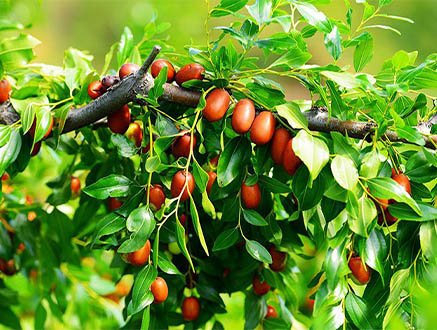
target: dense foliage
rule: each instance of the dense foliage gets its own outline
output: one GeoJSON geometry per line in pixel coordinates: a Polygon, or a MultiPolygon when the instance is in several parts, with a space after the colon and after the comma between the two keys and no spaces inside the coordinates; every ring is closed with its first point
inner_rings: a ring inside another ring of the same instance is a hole
{"type": "Polygon", "coordinates": [[[423,63],[416,63],[417,52],[399,51],[386,61],[377,75],[362,73],[374,53],[372,28],[397,29],[374,23],[375,18],[410,23],[409,19],[384,13],[391,0],[359,1],[362,19],[353,22],[353,6],[346,0],[347,11],[344,20],[328,18],[314,6],[330,0],[223,0],[210,11],[207,28],[229,15],[228,25],[216,27],[218,37],[204,45],[187,47],[187,54],[176,54],[164,38],[169,25],[150,21],[138,41],[126,27],[120,41],[111,46],[100,74],[92,65],[93,56],[76,49],[66,50],[63,68],[32,62],[37,39],[20,31],[24,27],[13,22],[0,22],[0,30],[10,34],[0,42],[0,95],[4,112],[13,107],[21,118],[14,123],[0,126],[0,172],[3,176],[0,236],[0,323],[10,328],[21,328],[18,314],[33,311],[36,329],[43,328],[48,315],[63,322],[68,315],[74,315],[72,327],[82,328],[93,323],[91,312],[103,319],[106,312],[113,316],[99,326],[160,329],[182,324],[189,328],[200,328],[208,322],[217,330],[223,327],[214,315],[227,312],[222,295],[244,291],[244,328],[287,329],[292,327],[339,328],[426,327],[433,316],[426,313],[426,302],[432,297],[437,251],[436,203],[437,185],[436,126],[429,121],[437,114],[433,98],[437,89],[437,54],[429,55],[423,63]],[[138,70],[154,45],[160,45],[166,61],[155,62],[150,71],[156,81],[147,96],[139,93],[135,100],[101,121],[62,135],[67,115],[117,88],[119,82],[138,70]],[[14,187],[14,180],[33,162],[39,162],[41,141],[46,148],[70,161],[56,179],[46,184],[54,191],[43,204],[37,203],[14,187]],[[375,125],[374,132],[357,140],[339,132],[310,131],[306,114],[316,110],[347,123],[364,121],[375,125]],[[172,83],[202,93],[197,108],[161,100],[164,82],[172,83]],[[321,35],[333,63],[322,67],[312,62],[307,39],[321,35]],[[286,101],[282,79],[293,79],[305,87],[312,98],[286,101]],[[345,51],[353,52],[353,64],[342,68],[336,64],[345,51]],[[393,132],[402,140],[392,141],[393,132]]]}

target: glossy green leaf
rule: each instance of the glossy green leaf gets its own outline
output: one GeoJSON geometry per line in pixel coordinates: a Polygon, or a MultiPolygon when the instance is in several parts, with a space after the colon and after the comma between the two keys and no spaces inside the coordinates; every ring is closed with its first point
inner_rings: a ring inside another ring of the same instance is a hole
{"type": "Polygon", "coordinates": [[[270,254],[265,247],[260,244],[259,242],[252,240],[246,240],[246,245],[245,243],[246,250],[253,258],[259,261],[266,263],[272,263],[272,258],[270,254]]]}
{"type": "Polygon", "coordinates": [[[133,184],[133,182],[125,176],[113,174],[99,180],[83,189],[83,192],[94,198],[103,200],[109,197],[122,197],[127,196],[131,187],[133,184]]]}
{"type": "Polygon", "coordinates": [[[332,161],[331,166],[331,170],[334,177],[338,184],[345,189],[350,190],[354,190],[358,183],[358,172],[356,167],[354,163],[350,158],[340,155],[335,157],[332,161]]]}
{"type": "Polygon", "coordinates": [[[226,186],[230,183],[236,178],[242,174],[242,170],[249,160],[251,153],[251,147],[250,143],[246,138],[242,137],[236,137],[228,142],[224,150],[220,156],[218,164],[217,173],[217,181],[219,186],[222,187],[226,186]]]}
{"type": "Polygon", "coordinates": [[[132,300],[128,307],[129,316],[135,314],[143,310],[144,308],[152,303],[154,299],[153,295],[150,290],[150,286],[157,276],[157,270],[152,265],[147,265],[136,276],[132,291],[132,300]]]}
{"type": "Polygon", "coordinates": [[[253,210],[243,209],[242,211],[245,221],[254,226],[267,226],[268,224],[264,218],[257,212],[253,210]]]}
{"type": "Polygon", "coordinates": [[[238,228],[230,228],[232,229],[223,230],[225,231],[221,232],[217,238],[214,243],[213,250],[215,252],[226,249],[234,245],[238,240],[240,236],[239,233],[238,228]]]}
{"type": "Polygon", "coordinates": [[[190,196],[190,212],[194,228],[196,233],[199,238],[201,244],[207,256],[209,256],[208,246],[207,246],[206,242],[201,225],[198,212],[194,201],[191,195],[190,196]]]}

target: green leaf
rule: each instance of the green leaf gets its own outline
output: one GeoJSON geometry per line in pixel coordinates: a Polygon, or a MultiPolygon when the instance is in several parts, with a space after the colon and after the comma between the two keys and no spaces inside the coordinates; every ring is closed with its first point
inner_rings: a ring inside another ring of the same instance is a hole
{"type": "Polygon", "coordinates": [[[344,246],[339,246],[334,249],[329,249],[326,256],[325,263],[326,279],[327,277],[328,286],[330,290],[334,290],[337,286],[341,278],[345,276],[348,270],[347,265],[346,257],[344,251],[344,246]]]}
{"type": "Polygon", "coordinates": [[[356,47],[354,54],[354,67],[356,72],[360,71],[370,62],[373,57],[373,37],[369,34],[367,34],[367,37],[359,43],[356,47]]]}
{"type": "Polygon", "coordinates": [[[393,0],[379,0],[379,6],[385,6],[391,3],[393,0]]]}
{"type": "Polygon", "coordinates": [[[264,188],[268,191],[274,193],[280,193],[278,194],[284,193],[288,193],[292,191],[292,190],[289,186],[274,178],[269,177],[264,175],[262,175],[258,177],[258,182],[260,186],[264,188]]]}
{"type": "Polygon", "coordinates": [[[217,181],[219,186],[222,187],[226,186],[233,181],[237,177],[242,175],[242,170],[246,165],[250,158],[251,152],[251,147],[250,143],[246,138],[242,137],[236,137],[229,141],[226,146],[219,159],[217,171],[217,181]]]}
{"type": "Polygon", "coordinates": [[[334,60],[338,60],[340,57],[342,53],[341,36],[339,30],[337,26],[334,26],[330,32],[325,33],[324,42],[327,49],[329,53],[334,59],[334,60]]]}
{"type": "Polygon", "coordinates": [[[257,212],[253,210],[251,210],[243,209],[242,211],[245,221],[252,225],[257,226],[267,226],[268,224],[264,218],[257,212]]]}
{"type": "Polygon", "coordinates": [[[260,244],[259,242],[252,240],[246,240],[246,242],[245,246],[247,251],[253,258],[257,260],[268,264],[272,263],[272,258],[270,254],[265,247],[260,244]]]}
{"type": "Polygon", "coordinates": [[[125,228],[126,224],[126,223],[125,219],[118,215],[114,213],[110,213],[103,217],[96,225],[94,237],[93,242],[96,242],[100,237],[112,234],[117,232],[125,228]]]}
{"type": "Polygon", "coordinates": [[[118,249],[118,252],[123,253],[127,253],[136,251],[144,246],[146,242],[155,228],[156,224],[152,211],[147,206],[133,210],[126,221],[126,226],[129,231],[134,233],[125,241],[124,241],[118,249]]]}
{"type": "Polygon", "coordinates": [[[290,68],[296,68],[300,67],[306,63],[311,59],[312,55],[308,52],[301,49],[297,47],[289,49],[284,55],[283,55],[270,65],[270,67],[277,67],[284,66],[290,68]]]}
{"type": "MultiPolygon", "coordinates": [[[[158,266],[164,273],[172,275],[181,275],[182,277],[182,274],[165,253],[161,251],[159,251],[158,258],[158,266]]],[[[154,251],[155,253],[155,248],[154,251]]]]}
{"type": "Polygon", "coordinates": [[[241,9],[247,4],[248,0],[221,0],[218,6],[215,7],[211,12],[211,16],[214,17],[218,17],[225,16],[230,14],[235,13],[241,9]]]}
{"type": "Polygon", "coordinates": [[[333,115],[335,116],[339,116],[344,115],[344,112],[348,110],[344,103],[337,89],[332,81],[328,80],[327,79],[326,83],[330,91],[331,99],[331,110],[333,115]]]}
{"type": "Polygon", "coordinates": [[[122,157],[131,157],[137,154],[138,149],[135,146],[125,135],[117,134],[111,134],[111,142],[117,149],[117,153],[122,157]]]}
{"type": "Polygon", "coordinates": [[[409,141],[410,142],[423,146],[425,145],[425,141],[422,135],[415,128],[406,126],[404,127],[396,127],[396,132],[398,133],[399,137],[403,138],[409,141]]]}
{"type": "Polygon", "coordinates": [[[4,145],[0,149],[0,175],[3,175],[7,167],[13,163],[16,159],[21,149],[22,141],[21,137],[17,129],[12,129],[9,137],[9,141],[4,145]]]}
{"type": "Polygon", "coordinates": [[[355,76],[347,72],[339,72],[325,71],[320,72],[320,73],[329,79],[333,80],[336,83],[340,86],[347,89],[352,89],[360,87],[360,83],[355,77],[355,76]]]}
{"type": "Polygon", "coordinates": [[[128,311],[129,315],[135,314],[141,311],[146,307],[152,303],[153,303],[154,299],[153,295],[150,290],[150,287],[152,283],[156,278],[158,274],[156,268],[150,265],[146,265],[137,275],[133,286],[132,293],[132,300],[128,307],[128,311]]]}
{"type": "Polygon", "coordinates": [[[191,195],[190,196],[190,212],[195,231],[199,238],[201,244],[207,256],[209,256],[208,246],[207,246],[205,238],[202,229],[197,209],[193,199],[191,195]]]}
{"type": "Polygon", "coordinates": [[[161,164],[161,160],[160,160],[159,156],[152,156],[154,157],[149,157],[146,162],[146,170],[149,174],[150,173],[156,172],[161,164]]]}
{"type": "Polygon", "coordinates": [[[147,306],[144,310],[142,318],[141,326],[141,330],[147,330],[149,329],[150,321],[150,306],[147,306]]]}
{"type": "Polygon", "coordinates": [[[331,170],[334,177],[338,184],[345,189],[350,190],[354,190],[358,183],[358,172],[356,167],[353,161],[349,157],[339,155],[335,157],[332,161],[331,166],[331,170]]]}
{"type": "Polygon", "coordinates": [[[207,173],[199,164],[196,159],[195,159],[193,163],[193,174],[196,184],[196,185],[200,190],[202,193],[206,191],[206,187],[209,179],[209,177],[207,173]]]}
{"type": "Polygon", "coordinates": [[[437,252],[437,221],[430,221],[425,223],[421,224],[420,229],[420,245],[422,249],[424,254],[427,258],[431,260],[435,259],[437,252]]]}
{"type": "Polygon", "coordinates": [[[351,230],[357,234],[367,238],[368,234],[368,228],[377,215],[377,211],[374,203],[371,199],[366,197],[366,195],[361,196],[361,198],[357,200],[355,196],[352,192],[348,192],[348,202],[346,207],[349,215],[348,219],[348,223],[351,230]]]}
{"type": "Polygon", "coordinates": [[[397,182],[390,178],[382,177],[368,179],[367,183],[370,190],[373,195],[379,198],[388,199],[394,199],[395,201],[405,203],[411,207],[418,215],[422,215],[422,211],[420,209],[417,204],[405,190],[402,186],[400,186],[397,182]]]}
{"type": "Polygon", "coordinates": [[[310,25],[315,26],[319,30],[328,33],[332,31],[332,26],[330,22],[327,17],[314,6],[308,3],[299,2],[294,4],[301,15],[307,20],[310,25]]]}
{"type": "Polygon", "coordinates": [[[0,320],[0,324],[2,324],[11,329],[21,329],[20,319],[18,317],[9,307],[0,307],[0,316],[1,314],[0,320]]]}
{"type": "Polygon", "coordinates": [[[215,240],[213,248],[213,252],[215,252],[226,249],[232,246],[238,241],[239,237],[239,233],[238,228],[232,228],[230,229],[224,230],[224,231],[220,233],[216,240],[215,240]]]}
{"type": "Polygon", "coordinates": [[[373,322],[375,319],[374,315],[372,315],[368,307],[364,301],[360,297],[356,296],[353,292],[349,292],[346,297],[345,301],[346,309],[347,314],[354,324],[356,326],[360,329],[373,329],[377,328],[373,322]]]}
{"type": "Polygon", "coordinates": [[[120,67],[124,64],[125,64],[129,57],[132,52],[134,45],[133,35],[131,30],[127,27],[125,27],[118,45],[117,59],[118,67],[120,67]]]}
{"type": "Polygon", "coordinates": [[[247,330],[256,329],[256,328],[265,316],[267,311],[266,304],[256,295],[252,292],[246,294],[244,305],[244,318],[245,322],[244,325],[244,329],[247,330]]]}
{"type": "Polygon", "coordinates": [[[366,264],[381,274],[381,278],[384,283],[385,266],[386,264],[386,259],[388,254],[388,250],[384,235],[381,230],[375,229],[369,234],[365,244],[365,248],[362,256],[366,264]]]}
{"type": "Polygon", "coordinates": [[[191,267],[194,271],[194,266],[189,252],[187,248],[186,241],[185,230],[180,221],[176,221],[176,225],[177,243],[178,245],[183,254],[186,258],[190,264],[191,267]]]}
{"type": "Polygon", "coordinates": [[[90,185],[83,189],[83,192],[94,198],[102,200],[111,197],[122,197],[127,196],[133,183],[131,180],[126,177],[121,175],[112,174],[108,176],[100,179],[95,183],[90,185]]]}
{"type": "Polygon", "coordinates": [[[35,311],[35,321],[34,328],[35,330],[40,329],[45,329],[45,324],[47,317],[47,312],[44,307],[43,304],[43,300],[41,300],[38,304],[35,311]]]}
{"type": "Polygon", "coordinates": [[[282,118],[286,119],[289,124],[290,124],[292,128],[299,129],[303,129],[308,130],[308,121],[301,111],[299,107],[296,103],[291,102],[287,102],[276,107],[278,113],[282,118]]]}
{"type": "Polygon", "coordinates": [[[308,133],[304,130],[300,130],[299,132],[293,140],[293,149],[295,153],[302,161],[306,166],[310,172],[312,180],[315,180],[324,166],[328,163],[329,159],[329,150],[326,144],[321,140],[315,137],[308,133]]]}
{"type": "Polygon", "coordinates": [[[395,217],[403,220],[412,221],[422,222],[427,221],[432,221],[437,219],[437,208],[427,204],[418,202],[418,206],[421,212],[421,216],[418,216],[417,213],[413,212],[410,207],[405,204],[399,203],[389,205],[388,209],[391,215],[395,217]]]}
{"type": "Polygon", "coordinates": [[[257,21],[258,25],[263,25],[269,19],[271,15],[272,5],[272,0],[256,0],[256,1],[252,6],[248,6],[246,7],[250,15],[257,21]]]}

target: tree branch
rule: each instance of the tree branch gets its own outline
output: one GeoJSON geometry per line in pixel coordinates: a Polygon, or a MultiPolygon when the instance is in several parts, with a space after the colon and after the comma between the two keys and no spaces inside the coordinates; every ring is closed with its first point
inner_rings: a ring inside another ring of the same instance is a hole
{"type": "MultiPolygon", "coordinates": [[[[147,72],[152,63],[160,51],[160,46],[155,46],[142,66],[136,73],[125,78],[111,88],[103,95],[87,105],[81,108],[70,110],[62,133],[66,133],[91,124],[113,113],[129,102],[135,101],[137,95],[139,94],[147,96],[154,83],[153,78],[147,72]]],[[[353,138],[364,139],[371,139],[371,136],[377,128],[375,124],[367,122],[345,121],[334,118],[329,118],[326,109],[316,107],[311,110],[304,113],[308,121],[308,128],[314,131],[327,132],[336,131],[353,138]]],[[[186,105],[192,107],[196,107],[201,97],[201,92],[189,90],[167,83],[164,86],[164,92],[160,99],[170,102],[186,105]]],[[[14,110],[9,102],[7,102],[0,106],[0,123],[9,125],[19,120],[19,116],[14,110]]],[[[409,143],[408,141],[398,136],[396,132],[388,130],[384,133],[384,138],[393,142],[398,142],[409,143]]],[[[435,123],[437,117],[435,115],[431,120],[425,123],[421,123],[417,128],[422,134],[429,135],[430,126],[435,123]]],[[[426,146],[436,150],[437,140],[437,134],[430,137],[425,137],[426,146]]]]}

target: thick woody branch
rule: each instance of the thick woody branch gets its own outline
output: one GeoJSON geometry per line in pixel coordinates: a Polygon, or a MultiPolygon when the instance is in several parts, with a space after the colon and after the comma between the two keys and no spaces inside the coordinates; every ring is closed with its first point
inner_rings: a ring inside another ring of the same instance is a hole
{"type": "MultiPolygon", "coordinates": [[[[135,101],[138,94],[147,96],[154,83],[153,78],[147,72],[152,63],[160,51],[160,46],[155,46],[146,60],[139,70],[134,74],[123,79],[116,85],[111,88],[103,95],[87,105],[81,108],[71,110],[66,120],[63,133],[69,132],[94,123],[104,118],[113,113],[129,102],[135,101]]],[[[345,121],[334,118],[329,118],[327,112],[322,108],[315,108],[304,113],[308,121],[309,130],[324,132],[336,131],[353,138],[364,139],[370,139],[377,128],[375,124],[367,122],[345,121]]],[[[164,92],[160,100],[186,105],[192,107],[196,107],[200,99],[201,92],[189,90],[167,83],[164,86],[164,92]]],[[[8,101],[0,107],[0,123],[9,125],[19,120],[19,116],[14,110],[8,101]]],[[[427,122],[420,124],[417,128],[422,134],[429,135],[431,126],[437,122],[437,114],[427,122]]],[[[384,138],[393,142],[401,142],[408,143],[408,141],[399,137],[395,131],[385,131],[384,138]]],[[[425,137],[426,146],[436,150],[437,140],[437,134],[428,138],[425,137]]]]}

